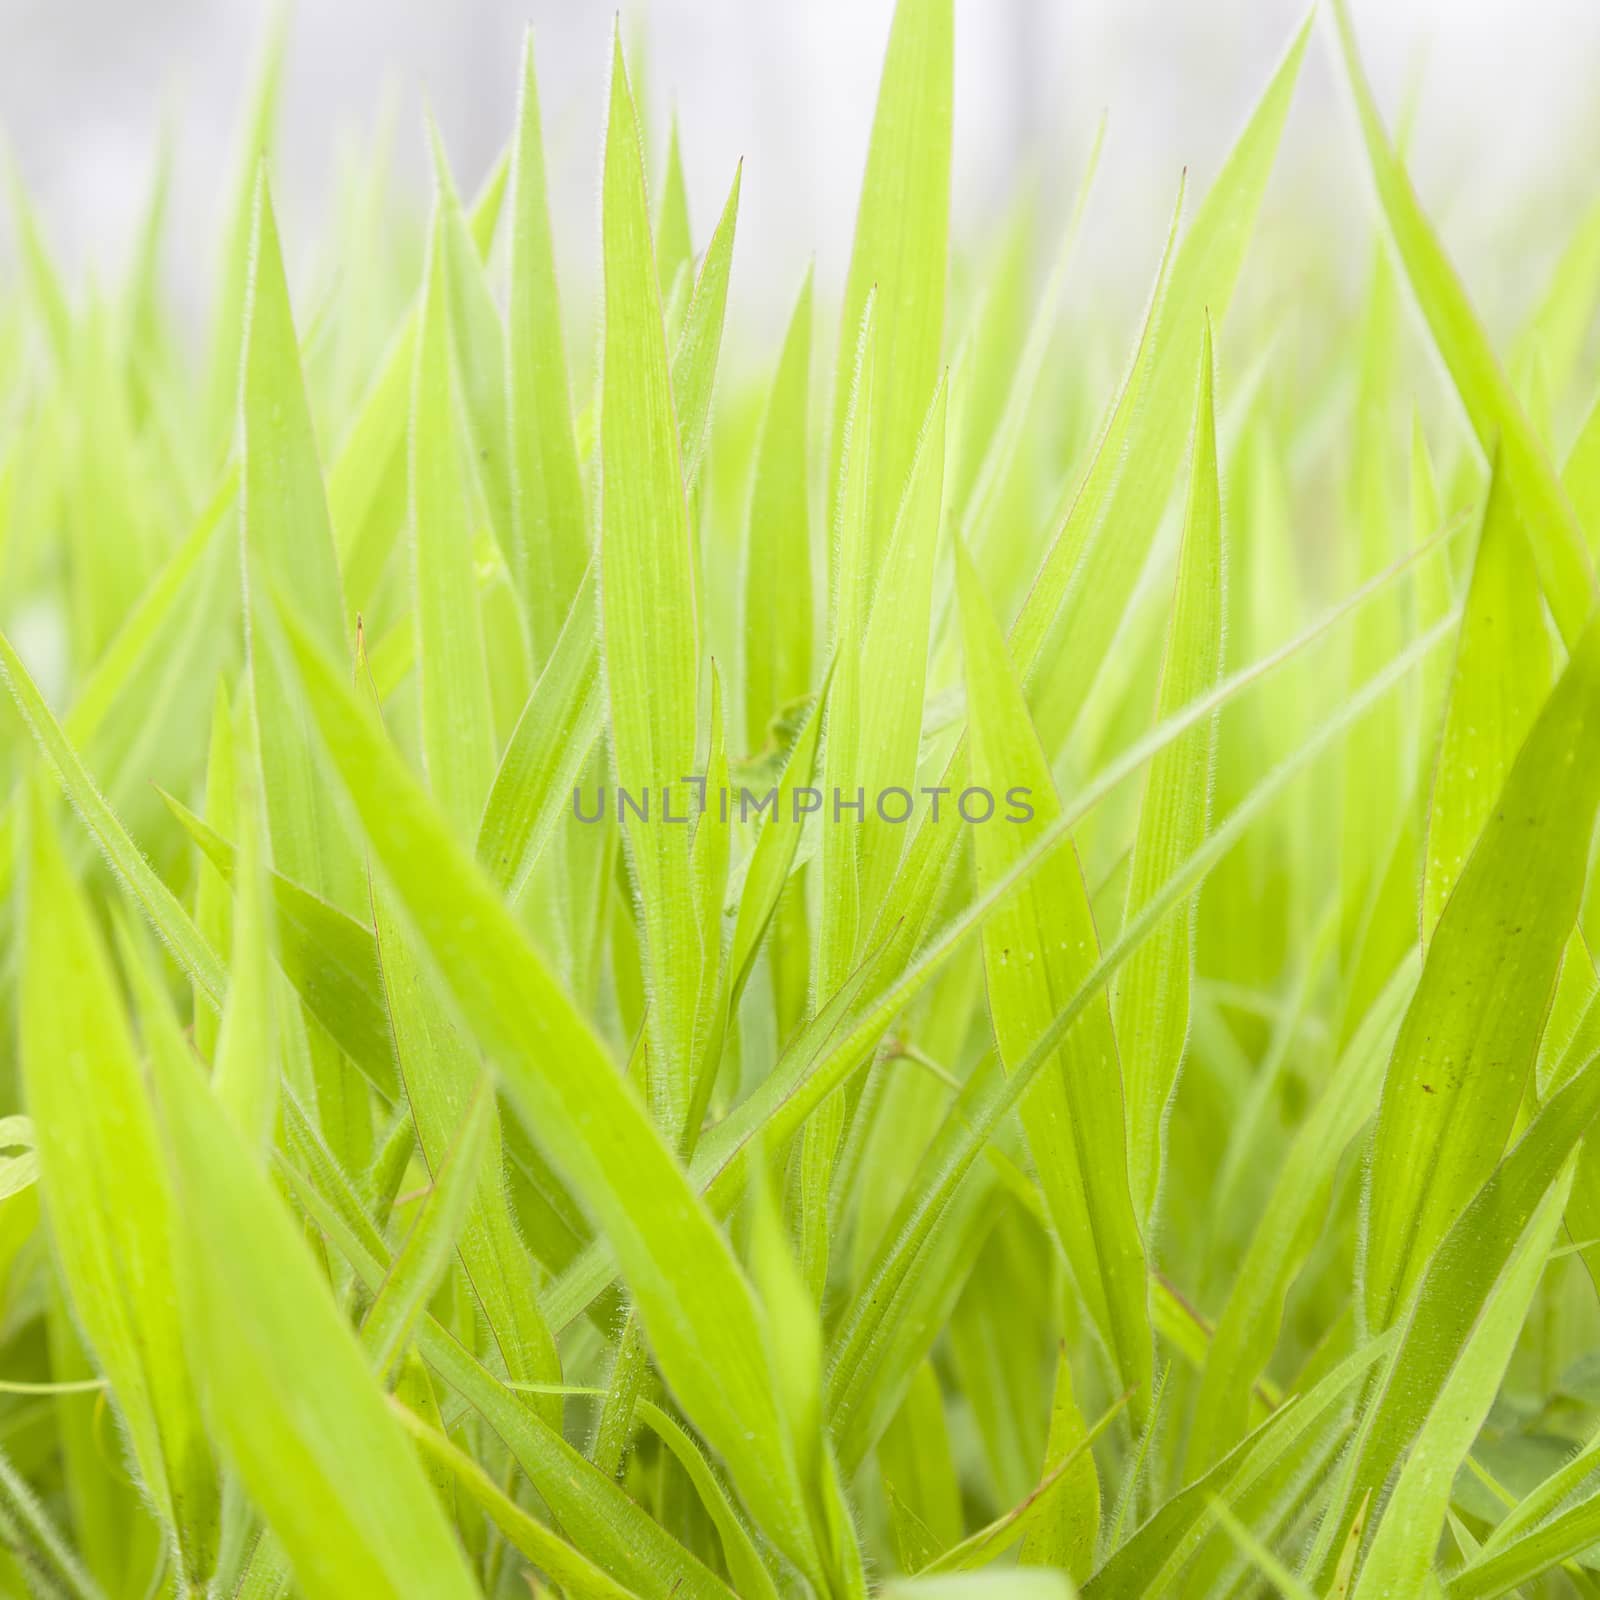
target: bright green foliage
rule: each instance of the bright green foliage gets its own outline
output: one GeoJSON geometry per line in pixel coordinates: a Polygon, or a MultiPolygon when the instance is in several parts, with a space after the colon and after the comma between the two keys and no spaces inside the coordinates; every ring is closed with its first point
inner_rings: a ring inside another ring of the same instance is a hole
{"type": "MultiPolygon", "coordinates": [[[[1160,1148],[1166,1107],[1176,1084],[1188,1032],[1193,941],[1192,908],[1167,920],[1133,955],[1115,987],[1114,1017],[1123,1052],[1131,1187],[1140,1220],[1152,1216],[1162,1163],[1160,1148]]],[[[1174,714],[1210,690],[1222,673],[1226,579],[1216,440],[1212,343],[1209,325],[1202,351],[1191,455],[1190,482],[1176,584],[1156,706],[1157,718],[1174,714]]],[[[1136,913],[1154,890],[1199,846],[1207,827],[1214,748],[1214,724],[1203,724],[1160,753],[1148,768],[1129,872],[1128,915],[1136,913]]]]}
{"type": "Polygon", "coordinates": [[[185,1583],[204,1585],[215,1569],[220,1519],[220,1488],[184,1346],[178,1311],[176,1205],[160,1154],[157,1130],[107,951],[61,853],[47,809],[41,803],[31,816],[25,968],[21,980],[20,1053],[24,1095],[33,1120],[52,1240],[66,1289],[91,1351],[109,1380],[140,1473],[177,1547],[185,1583]]]}
{"type": "Polygon", "coordinates": [[[1054,1600],[1106,1596],[1556,1596],[1599,1593],[1600,902],[1589,883],[1600,803],[1600,622],[1590,617],[1600,536],[1600,210],[1573,210],[1563,240],[1502,239],[1553,264],[1512,316],[1469,299],[1367,85],[1344,3],[1322,40],[1356,107],[1323,154],[1373,179],[1370,231],[1341,211],[1338,267],[1315,196],[1271,181],[1314,28],[1297,29],[1221,161],[1175,183],[1171,229],[1119,276],[1149,292],[1141,313],[1078,247],[1116,219],[1094,192],[1098,133],[1060,218],[1031,186],[975,247],[950,220],[964,7],[896,0],[843,277],[824,263],[750,293],[748,235],[775,201],[726,151],[721,211],[699,215],[694,105],[654,126],[641,62],[613,43],[591,281],[568,282],[530,38],[506,150],[465,201],[434,128],[432,218],[389,205],[380,158],[350,175],[325,249],[280,234],[266,178],[285,40],[272,31],[227,200],[206,344],[192,363],[160,271],[178,150],[160,159],[125,277],[77,285],[55,264],[50,219],[11,182],[15,270],[0,273],[0,1593],[94,1600],[553,1595],[581,1600],[1054,1600]]]}
{"type": "Polygon", "coordinates": [[[589,525],[573,432],[567,365],[548,208],[540,113],[531,34],[527,42],[511,177],[510,276],[506,331],[507,394],[510,435],[514,555],[522,570],[529,627],[537,662],[548,656],[581,581],[590,545],[589,525]]]}
{"type": "MultiPolygon", "coordinates": [[[[1133,1392],[1133,1414],[1142,1420],[1148,1409],[1153,1366],[1145,1259],[1128,1173],[1118,1050],[1109,1003],[1101,996],[1074,1027],[1057,1061],[1045,1069],[1022,1101],[1021,1118],[1051,1219],[1079,1290],[1113,1358],[1122,1385],[1133,1392]]],[[[1099,944],[1080,860],[1069,839],[987,918],[983,931],[984,964],[997,1043],[1007,1069],[1016,1070],[1098,960],[1099,944]]],[[[1045,756],[1006,658],[1004,642],[965,553],[957,552],[975,786],[992,794],[1019,782],[1030,796],[1031,819],[980,832],[975,845],[979,888],[994,885],[1047,834],[1062,813],[1045,756]]]]}
{"type": "Polygon", "coordinates": [[[699,945],[689,881],[689,817],[681,792],[695,769],[700,665],[699,606],[674,403],[647,210],[639,127],[618,40],[614,51],[603,192],[606,304],[601,406],[602,498],[601,559],[602,628],[617,786],[654,808],[654,823],[635,810],[627,813],[625,836],[643,911],[643,949],[651,1011],[646,1052],[651,1105],[672,1139],[683,1138],[691,1093],[693,1023],[699,979],[694,954],[699,945]],[[680,790],[677,824],[666,821],[671,787],[680,790]]]}

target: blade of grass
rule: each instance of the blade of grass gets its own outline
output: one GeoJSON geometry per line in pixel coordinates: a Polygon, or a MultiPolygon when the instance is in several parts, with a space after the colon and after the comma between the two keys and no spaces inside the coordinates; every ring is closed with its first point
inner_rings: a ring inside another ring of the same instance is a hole
{"type": "Polygon", "coordinates": [[[763,416],[751,484],[743,553],[742,614],[744,728],[746,749],[756,751],[764,744],[771,719],[810,690],[815,628],[808,473],[808,437],[814,274],[809,270],[791,315],[763,416]]]}
{"type": "Polygon", "coordinates": [[[459,1244],[489,1147],[493,1097],[486,1083],[479,1084],[444,1156],[435,1169],[432,1185],[418,1217],[363,1318],[360,1331],[362,1345],[379,1377],[388,1375],[405,1348],[423,1308],[440,1283],[459,1244]]]}
{"type": "Polygon", "coordinates": [[[864,537],[867,552],[880,554],[887,545],[938,377],[943,341],[948,249],[954,52],[952,0],[897,0],[887,48],[862,187],[840,321],[840,347],[831,412],[830,495],[840,487],[845,425],[855,375],[850,360],[869,298],[877,298],[880,392],[858,446],[871,464],[864,537]]]}
{"type": "Polygon", "coordinates": [[[710,240],[689,302],[682,332],[675,345],[671,366],[671,383],[679,425],[680,454],[685,491],[692,494],[699,478],[711,420],[713,389],[722,339],[742,174],[742,162],[736,173],[719,222],[710,240]]]}
{"type": "MultiPolygon", "coordinates": [[[[684,781],[695,772],[700,659],[696,587],[676,420],[647,214],[638,124],[618,39],[614,41],[604,183],[605,329],[602,386],[602,625],[616,778],[619,789],[647,799],[676,785],[685,808],[684,781]]],[[[700,984],[687,827],[675,828],[660,817],[649,823],[630,811],[624,826],[641,907],[650,1001],[647,1071],[652,1111],[673,1144],[683,1137],[690,1102],[694,1021],[700,984]]]]}
{"type": "Polygon", "coordinates": [[[24,1093],[34,1127],[53,1244],[79,1323],[111,1385],[143,1483],[176,1541],[184,1584],[202,1591],[215,1568],[220,1527],[220,1486],[177,1314],[174,1249],[177,1207],[165,1177],[159,1134],[143,1089],[141,1069],[110,960],[62,854],[42,801],[30,816],[26,956],[21,982],[20,1056],[24,1093]]]}
{"type": "Polygon", "coordinates": [[[514,550],[524,565],[522,582],[536,668],[544,667],[579,592],[590,555],[589,523],[572,422],[571,400],[548,204],[542,130],[531,28],[525,39],[517,127],[511,170],[512,208],[510,278],[506,334],[508,412],[511,437],[511,480],[514,550]]]}
{"type": "Polygon", "coordinates": [[[413,589],[416,612],[421,754],[430,787],[461,838],[475,834],[495,768],[495,745],[482,620],[478,606],[457,416],[456,386],[450,351],[459,251],[451,251],[446,241],[448,197],[440,191],[428,255],[412,395],[410,483],[414,546],[413,589]]]}
{"type": "Polygon", "coordinates": [[[508,1542],[575,1600],[628,1600],[635,1592],[612,1580],[577,1550],[542,1525],[497,1486],[474,1459],[403,1406],[392,1403],[392,1411],[426,1456],[442,1464],[471,1500],[492,1519],[508,1542]]]}
{"type": "MultiPolygon", "coordinates": [[[[509,1391],[433,1317],[425,1315],[418,1327],[417,1344],[431,1366],[495,1431],[569,1536],[612,1575],[651,1600],[671,1600],[679,1594],[701,1600],[728,1600],[730,1591],[555,1430],[543,1423],[523,1395],[509,1391]]],[[[286,1135],[294,1159],[280,1158],[279,1170],[319,1228],[334,1242],[366,1288],[374,1292],[382,1281],[388,1258],[384,1243],[351,1186],[303,1112],[289,1099],[285,1105],[286,1135]]]]}
{"type": "Polygon", "coordinates": [[[183,1219],[183,1306],[189,1346],[206,1378],[208,1408],[244,1485],[291,1557],[298,1586],[309,1596],[431,1594],[468,1597],[478,1593],[447,1521],[295,1221],[214,1100],[170,1021],[152,1040],[152,1067],[170,1167],[183,1219]]]}
{"type": "Polygon", "coordinates": [[[1539,1205],[1446,1381],[1402,1468],[1354,1590],[1354,1600],[1370,1600],[1397,1592],[1421,1593],[1434,1567],[1434,1558],[1456,1475],[1487,1415],[1539,1283],[1564,1208],[1571,1177],[1570,1168],[1539,1205]]]}
{"type": "Polygon", "coordinates": [[[452,997],[549,1151],[617,1246],[657,1362],[692,1418],[724,1458],[746,1501],[773,1539],[804,1569],[817,1570],[817,1560],[788,1442],[776,1411],[748,1283],[666,1143],[480,870],[453,840],[435,809],[295,617],[285,608],[279,613],[304,686],[307,710],[323,731],[324,748],[365,825],[370,845],[452,997]]]}
{"type": "MultiPolygon", "coordinates": [[[[242,401],[243,560],[249,625],[249,660],[272,863],[278,870],[344,910],[361,905],[360,865],[333,811],[323,777],[312,761],[309,731],[284,675],[286,665],[263,646],[262,595],[278,585],[292,586],[303,618],[326,650],[344,647],[344,606],[327,502],[307,398],[270,194],[263,174],[257,185],[252,275],[247,315],[242,401]]],[[[308,1040],[319,1110],[338,1148],[357,1166],[366,1158],[371,1137],[366,1088],[332,1043],[313,1029],[308,1040]]]]}
{"type": "Polygon", "coordinates": [[[1536,574],[1521,535],[1500,455],[1496,455],[1452,673],[1434,773],[1423,881],[1423,936],[1430,939],[1445,904],[1499,796],[1513,762],[1549,692],[1553,671],[1536,574]]]}
{"type": "MultiPolygon", "coordinates": [[[[1141,1223],[1153,1216],[1161,1181],[1167,1106],[1175,1090],[1187,1040],[1196,915],[1192,903],[1154,933],[1131,958],[1113,992],[1113,1016],[1124,1063],[1130,1184],[1141,1223]]],[[[1157,721],[1204,695],[1221,679],[1223,664],[1225,557],[1216,447],[1212,348],[1209,320],[1202,349],[1191,454],[1189,495],[1156,709],[1157,721]]],[[[1203,839],[1208,820],[1217,726],[1213,719],[1157,755],[1147,769],[1129,877],[1128,912],[1132,912],[1203,839]]]]}
{"type": "MultiPolygon", "coordinates": [[[[1021,1119],[1057,1236],[1122,1386],[1132,1391],[1129,1417],[1141,1428],[1148,1414],[1153,1376],[1153,1341],[1149,1316],[1144,1248],[1129,1181],[1120,1059],[1109,1005],[1103,998],[1091,1007],[1021,1102],[1021,1119]]],[[[1002,1060],[1013,1073],[1028,1056],[1051,1019],[1099,958],[1099,940],[1075,848],[1066,840],[1058,852],[1031,875],[1025,887],[991,911],[981,931],[991,1017],[1002,1060]]],[[[957,563],[972,734],[974,786],[1010,807],[1021,792],[1027,811],[974,825],[974,846],[980,894],[995,883],[1051,829],[1063,811],[1006,652],[1004,639],[964,550],[958,548],[957,563]]]]}
{"type": "Polygon", "coordinates": [[[1545,450],[1512,390],[1460,281],[1427,221],[1405,168],[1389,142],[1361,64],[1346,0],[1334,0],[1333,12],[1347,78],[1355,101],[1370,170],[1392,239],[1435,344],[1448,370],[1481,449],[1488,455],[1498,446],[1503,470],[1551,610],[1569,647],[1575,645],[1596,596],[1594,571],[1582,533],[1545,450]]]}
{"type": "Polygon", "coordinates": [[[1511,768],[1500,797],[1440,917],[1418,987],[1395,1044],[1380,1102],[1364,1234],[1363,1306],[1371,1327],[1388,1327],[1408,1299],[1422,1266],[1500,1156],[1538,1046],[1566,941],[1576,916],[1600,794],[1600,744],[1594,728],[1600,713],[1600,624],[1586,630],[1511,768]]]}

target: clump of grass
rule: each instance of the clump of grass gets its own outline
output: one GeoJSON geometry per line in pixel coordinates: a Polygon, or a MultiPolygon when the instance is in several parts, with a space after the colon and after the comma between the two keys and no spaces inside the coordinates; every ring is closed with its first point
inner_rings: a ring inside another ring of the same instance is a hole
{"type": "Polygon", "coordinates": [[[266,168],[278,74],[275,44],[250,113],[205,363],[191,371],[160,294],[161,182],[123,293],[70,293],[18,191],[19,284],[0,305],[0,675],[4,680],[0,1010],[0,1571],[7,1592],[45,1595],[742,1597],[1560,1594],[1597,1592],[1595,1492],[1600,993],[1589,866],[1600,799],[1599,406],[1588,412],[1600,233],[1583,223],[1504,363],[1491,344],[1375,110],[1343,4],[1326,30],[1351,89],[1380,228],[1361,310],[1302,303],[1304,362],[1236,295],[1312,28],[1296,34],[1209,189],[1179,199],[1132,354],[1107,392],[1069,262],[1095,161],[1029,322],[1028,204],[1000,248],[952,272],[949,214],[953,32],[951,0],[899,0],[840,305],[796,274],[793,318],[758,351],[722,352],[742,176],[701,240],[672,140],[661,181],[618,44],[605,116],[598,360],[558,290],[531,46],[509,152],[466,200],[436,139],[436,201],[415,281],[353,233],[327,298],[291,298],[266,168]]]}

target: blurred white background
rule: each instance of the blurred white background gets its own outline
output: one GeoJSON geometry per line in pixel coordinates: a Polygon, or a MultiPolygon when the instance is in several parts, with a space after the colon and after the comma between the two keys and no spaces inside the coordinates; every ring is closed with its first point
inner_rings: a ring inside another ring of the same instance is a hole
{"type": "MultiPolygon", "coordinates": [[[[978,238],[1029,173],[1065,206],[1102,109],[1110,131],[1091,233],[1101,266],[1134,265],[1141,290],[1181,167],[1205,183],[1306,7],[1298,0],[957,0],[956,226],[978,238]]],[[[168,265],[182,299],[193,304],[209,280],[220,200],[233,157],[235,122],[273,8],[260,0],[0,0],[0,123],[58,254],[72,267],[119,262],[148,185],[158,123],[170,117],[178,156],[168,265]]],[[[440,119],[461,182],[474,185],[510,130],[521,32],[534,25],[562,252],[579,282],[594,253],[596,177],[612,0],[305,0],[292,12],[276,188],[291,253],[308,251],[332,202],[338,152],[352,139],[369,141],[386,100],[394,117],[395,186],[423,200],[428,180],[420,118],[423,91],[440,119]]],[[[842,274],[891,0],[654,0],[624,8],[626,35],[649,42],[648,108],[659,129],[673,106],[679,112],[697,240],[704,242],[739,154],[746,158],[733,315],[749,321],[779,314],[813,249],[825,283],[842,274]]],[[[1413,85],[1422,90],[1412,158],[1426,200],[1475,280],[1515,279],[1536,269],[1516,259],[1509,213],[1571,214],[1600,136],[1600,4],[1593,0],[1355,0],[1354,13],[1369,66],[1390,116],[1413,85]]],[[[1353,136],[1325,17],[1319,20],[1277,182],[1352,233],[1368,225],[1353,136]]]]}

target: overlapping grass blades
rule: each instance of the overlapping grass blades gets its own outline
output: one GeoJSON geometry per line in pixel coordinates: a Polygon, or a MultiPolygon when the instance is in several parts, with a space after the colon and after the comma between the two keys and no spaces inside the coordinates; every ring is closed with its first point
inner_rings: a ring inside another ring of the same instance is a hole
{"type": "Polygon", "coordinates": [[[289,281],[268,176],[283,40],[273,37],[247,114],[203,364],[191,372],[161,290],[162,166],[123,291],[81,294],[53,264],[47,222],[14,185],[20,292],[0,294],[0,1093],[0,1589],[37,1595],[594,1597],[1348,1595],[1594,1593],[1600,983],[1589,872],[1600,793],[1600,623],[1590,618],[1600,525],[1600,411],[1592,360],[1600,223],[1581,216],[1502,357],[1443,249],[1367,86],[1344,4],[1327,21],[1377,200],[1357,311],[1320,288],[1268,187],[1313,25],[1297,30],[1213,180],[1184,180],[1133,339],[1066,268],[1094,210],[1098,136],[1064,229],[1019,200],[995,247],[968,252],[950,228],[956,34],[952,0],[897,0],[843,284],[800,267],[772,298],[794,309],[755,339],[739,318],[741,165],[716,219],[695,216],[676,122],[658,150],[638,58],[611,47],[595,284],[562,283],[531,39],[507,152],[465,203],[435,129],[431,219],[375,212],[394,250],[357,250],[319,295],[289,281]],[[1060,231],[1037,296],[1033,242],[1060,231]]]}

